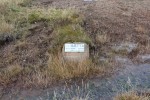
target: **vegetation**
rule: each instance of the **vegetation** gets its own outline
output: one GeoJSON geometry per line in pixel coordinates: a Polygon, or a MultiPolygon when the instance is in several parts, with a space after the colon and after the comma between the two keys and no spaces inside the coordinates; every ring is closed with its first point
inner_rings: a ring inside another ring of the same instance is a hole
{"type": "Polygon", "coordinates": [[[50,59],[48,62],[48,67],[43,67],[41,68],[36,66],[34,67],[21,68],[23,67],[17,65],[13,66],[11,66],[5,69],[0,72],[0,85],[1,85],[5,86],[10,84],[16,81],[19,81],[19,84],[23,84],[24,85],[23,87],[35,86],[36,87],[46,87],[50,85],[51,85],[52,82],[56,82],[58,80],[65,80],[75,78],[86,78],[90,75],[98,73],[101,71],[101,75],[103,72],[104,68],[101,69],[101,70],[97,67],[90,61],[85,61],[81,63],[70,62],[70,63],[65,62],[60,58],[56,57],[51,61],[50,59]]]}
{"type": "Polygon", "coordinates": [[[54,75],[53,76],[57,77],[59,79],[67,79],[78,78],[76,77],[82,78],[80,77],[84,78],[88,77],[91,73],[92,76],[92,74],[96,74],[96,71],[97,73],[99,69],[95,67],[95,66],[90,60],[84,61],[80,63],[72,62],[66,62],[62,60],[61,59],[61,58],[56,57],[52,59],[54,60],[53,61],[49,61],[48,68],[50,73],[54,75]]]}
{"type": "Polygon", "coordinates": [[[14,81],[18,80],[18,77],[22,71],[22,68],[20,66],[16,65],[15,66],[11,66],[6,69],[4,69],[4,70],[0,72],[0,85],[4,85],[4,86],[14,81]]]}
{"type": "Polygon", "coordinates": [[[120,94],[113,99],[115,100],[149,100],[150,98],[150,97],[146,96],[141,96],[136,93],[131,91],[132,92],[128,92],[126,93],[120,94]]]}
{"type": "MultiPolygon", "coordinates": [[[[116,33],[121,31],[119,30],[114,31],[108,28],[114,28],[110,26],[118,25],[117,30],[125,24],[122,22],[118,24],[117,22],[113,23],[109,23],[100,22],[103,26],[99,25],[97,21],[91,18],[90,22],[85,23],[85,17],[77,11],[69,8],[65,9],[58,9],[46,7],[42,7],[32,6],[31,3],[32,0],[0,0],[0,53],[0,72],[0,91],[1,87],[5,89],[12,84],[16,84],[22,88],[45,88],[59,82],[65,83],[79,79],[86,79],[93,76],[106,76],[110,75],[115,72],[113,66],[117,63],[113,60],[114,55],[128,56],[134,56],[141,52],[149,51],[150,45],[148,30],[142,26],[138,26],[131,32],[140,33],[137,36],[138,43],[138,47],[133,50],[129,53],[127,49],[113,50],[111,42],[116,41],[120,36],[122,39],[126,38],[124,42],[130,40],[134,35],[130,34],[129,37],[122,37],[116,33]],[[84,42],[90,45],[90,54],[91,58],[87,60],[80,62],[76,62],[66,61],[60,56],[62,56],[61,52],[64,44],[68,42],[84,42]],[[112,31],[115,35],[106,33],[112,31]],[[89,34],[87,29],[91,27],[89,34]],[[92,25],[89,27],[88,24],[92,25]],[[111,24],[109,25],[104,25],[106,24],[111,24]],[[140,51],[141,47],[143,49],[140,51]]],[[[139,95],[134,92],[128,92],[126,93],[117,95],[113,100],[149,100],[150,98],[147,96],[143,96],[139,95]]],[[[70,97],[68,95],[73,90],[69,90],[69,93],[64,94],[64,99],[81,100],[88,100],[89,98],[88,90],[80,89],[86,92],[83,97],[80,95],[81,91],[76,87],[75,91],[78,92],[76,96],[70,97]]],[[[63,95],[54,95],[54,100],[55,100],[63,95]]],[[[98,19],[99,13],[97,17],[96,15],[94,19],[98,19]]],[[[107,21],[107,18],[101,18],[107,21]]],[[[91,16],[92,12],[87,15],[91,16]]],[[[90,10],[87,6],[87,11],[90,10]]]]}
{"type": "Polygon", "coordinates": [[[12,40],[13,37],[13,40],[18,38],[25,33],[26,33],[27,30],[29,25],[28,23],[28,19],[26,13],[26,9],[18,5],[24,3],[24,0],[1,0],[0,3],[0,23],[1,21],[0,26],[0,41],[4,43],[8,41],[9,41],[9,37],[11,36],[12,37],[10,41],[12,40]],[[6,38],[8,39],[5,39],[6,38]]]}
{"type": "MultiPolygon", "coordinates": [[[[102,74],[103,72],[104,68],[100,67],[95,67],[98,65],[96,65],[90,60],[84,61],[80,63],[70,62],[69,63],[65,62],[61,57],[60,59],[60,52],[64,43],[69,42],[85,42],[89,45],[92,41],[81,26],[83,22],[83,16],[79,16],[79,14],[75,11],[71,9],[65,9],[63,10],[59,9],[45,8],[31,7],[27,7],[27,3],[28,4],[26,0],[11,0],[9,3],[9,0],[2,0],[0,4],[0,19],[1,23],[2,22],[0,26],[0,38],[4,45],[9,38],[7,37],[12,37],[12,41],[18,39],[22,39],[15,42],[15,46],[14,47],[15,49],[24,47],[24,48],[30,44],[31,43],[26,43],[26,36],[30,33],[29,29],[34,25],[38,23],[46,23],[47,27],[50,27],[54,29],[52,33],[52,48],[50,48],[46,51],[49,51],[49,60],[47,61],[47,65],[41,66],[35,66],[35,65],[23,67],[18,63],[14,65],[8,65],[4,68],[0,70],[0,85],[5,86],[6,86],[15,82],[17,82],[24,85],[22,86],[24,87],[35,86],[37,87],[42,86],[46,87],[50,85],[51,83],[56,81],[59,80],[66,80],[74,78],[86,78],[90,75],[96,74],[101,71],[102,74]],[[17,37],[20,36],[19,38],[17,37]]],[[[16,55],[12,54],[8,60],[7,58],[7,63],[11,63],[13,58],[16,58],[16,55]]],[[[48,40],[43,40],[46,41],[48,40]]]]}
{"type": "Polygon", "coordinates": [[[91,44],[92,41],[91,40],[88,36],[88,35],[85,34],[84,29],[80,26],[82,25],[76,24],[71,24],[67,25],[56,28],[54,33],[55,33],[53,37],[55,37],[53,41],[51,42],[53,42],[52,47],[54,48],[50,49],[50,53],[51,52],[54,54],[58,54],[56,53],[60,52],[61,49],[64,43],[71,42],[84,42],[88,44],[91,44]]]}

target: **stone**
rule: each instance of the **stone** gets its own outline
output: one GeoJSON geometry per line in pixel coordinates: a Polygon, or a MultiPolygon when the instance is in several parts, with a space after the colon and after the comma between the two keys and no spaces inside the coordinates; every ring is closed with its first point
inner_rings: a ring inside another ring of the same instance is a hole
{"type": "Polygon", "coordinates": [[[80,62],[86,60],[89,58],[89,45],[85,43],[80,42],[76,42],[74,43],[65,43],[63,48],[62,53],[64,60],[70,61],[74,61],[77,62],[75,61],[80,62]]]}

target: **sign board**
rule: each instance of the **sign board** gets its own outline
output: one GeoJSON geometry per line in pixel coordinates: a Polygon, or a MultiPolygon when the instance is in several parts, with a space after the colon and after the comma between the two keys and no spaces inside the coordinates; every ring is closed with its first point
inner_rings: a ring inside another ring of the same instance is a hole
{"type": "Polygon", "coordinates": [[[70,61],[74,61],[81,62],[81,61],[89,59],[89,45],[85,43],[81,42],[77,42],[71,43],[67,42],[69,43],[65,43],[62,50],[62,55],[65,60],[70,61]]]}
{"type": "Polygon", "coordinates": [[[65,45],[65,52],[84,52],[85,51],[85,47],[84,44],[78,44],[72,43],[68,43],[66,44],[65,45]]]}

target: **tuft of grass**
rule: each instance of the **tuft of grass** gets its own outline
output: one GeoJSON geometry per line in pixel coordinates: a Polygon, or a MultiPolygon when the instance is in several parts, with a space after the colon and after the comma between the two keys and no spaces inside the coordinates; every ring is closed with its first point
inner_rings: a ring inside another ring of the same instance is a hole
{"type": "Polygon", "coordinates": [[[128,92],[126,93],[120,94],[115,97],[114,100],[149,100],[150,98],[150,97],[143,96],[139,96],[137,93],[133,92],[128,92]]]}
{"type": "Polygon", "coordinates": [[[61,58],[57,57],[53,57],[51,62],[51,59],[48,63],[48,69],[49,71],[55,78],[60,79],[70,79],[74,78],[81,77],[85,78],[91,74],[95,74],[95,71],[99,69],[97,68],[96,68],[94,64],[89,60],[78,63],[76,62],[66,62],[61,58]]]}

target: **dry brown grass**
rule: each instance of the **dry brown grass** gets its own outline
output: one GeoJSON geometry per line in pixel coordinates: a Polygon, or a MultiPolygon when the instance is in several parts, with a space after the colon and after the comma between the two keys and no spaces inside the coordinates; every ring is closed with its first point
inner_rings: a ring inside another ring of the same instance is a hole
{"type": "MultiPolygon", "coordinates": [[[[24,3],[24,0],[1,0],[0,3],[0,15],[1,19],[0,17],[0,33],[10,33],[10,34],[17,31],[18,32],[22,32],[26,31],[22,28],[28,29],[28,24],[33,24],[34,22],[43,21],[47,21],[47,23],[52,27],[56,26],[53,24],[57,24],[55,29],[62,29],[60,30],[64,32],[60,34],[66,37],[69,33],[70,34],[74,33],[72,37],[76,37],[76,34],[81,39],[77,41],[79,41],[83,38],[80,36],[85,37],[84,31],[82,30],[80,25],[78,25],[81,21],[82,23],[82,18],[71,9],[63,9],[65,10],[48,8],[49,9],[33,7],[29,8],[20,6],[21,3],[24,3]],[[65,30],[63,26],[67,25],[72,26],[79,26],[78,31],[76,32],[71,28],[65,27],[65,30]]],[[[68,79],[79,77],[86,77],[91,74],[95,73],[96,68],[93,63],[89,60],[81,63],[72,63],[74,62],[68,63],[64,62],[63,60],[57,57],[53,57],[52,61],[49,61],[47,65],[41,67],[37,66],[30,66],[25,68],[16,66],[12,66],[8,67],[1,71],[0,72],[0,84],[2,85],[6,85],[12,82],[12,83],[17,81],[21,84],[23,84],[26,86],[32,86],[30,85],[39,86],[46,86],[52,82],[53,80],[57,80],[59,79],[63,80],[68,79]]],[[[18,47],[24,48],[28,43],[27,44],[25,40],[20,42],[16,42],[15,47],[16,48],[20,48],[18,47]]],[[[18,57],[17,56],[13,54],[13,56],[9,55],[6,62],[10,63],[14,57],[18,57]]],[[[63,40],[64,43],[66,41],[64,40],[63,40]]],[[[68,38],[72,36],[67,37],[68,38]]],[[[56,38],[58,37],[53,37],[56,38]]],[[[19,59],[20,55],[18,58],[19,59]]]]}
{"type": "Polygon", "coordinates": [[[81,79],[88,78],[89,76],[96,75],[102,76],[106,74],[107,68],[104,67],[106,66],[98,66],[94,64],[91,60],[87,60],[82,62],[65,62],[62,58],[58,57],[54,56],[56,57],[51,57],[53,58],[48,61],[48,66],[38,67],[39,66],[27,67],[23,68],[18,65],[9,67],[0,72],[0,85],[7,86],[5,85],[13,84],[15,81],[15,84],[23,84],[20,86],[25,87],[45,87],[49,86],[57,81],[64,81],[70,79],[78,78],[81,79]]]}
{"type": "Polygon", "coordinates": [[[48,62],[48,66],[49,72],[51,72],[53,76],[57,77],[55,78],[64,79],[69,79],[77,77],[82,77],[84,78],[91,74],[92,74],[96,73],[93,71],[96,71],[96,69],[98,70],[94,64],[95,63],[93,63],[89,60],[84,61],[80,62],[68,62],[64,61],[61,57],[55,57],[51,59],[53,60],[48,62]]]}
{"type": "Polygon", "coordinates": [[[50,71],[49,73],[47,69],[43,70],[38,68],[35,68],[31,70],[30,68],[26,68],[23,73],[23,76],[21,76],[25,79],[22,80],[23,87],[39,87],[37,88],[42,87],[46,87],[52,84],[53,82],[54,84],[53,79],[55,81],[53,77],[52,78],[50,71]]]}
{"type": "Polygon", "coordinates": [[[9,33],[13,32],[14,28],[15,27],[11,24],[10,24],[7,22],[3,20],[1,21],[0,22],[0,31],[1,35],[3,33],[9,33]]]}
{"type": "Polygon", "coordinates": [[[142,96],[140,96],[134,92],[128,92],[126,93],[120,94],[115,97],[114,100],[150,100],[150,97],[142,96]]]}
{"type": "MultiPolygon", "coordinates": [[[[10,33],[14,31],[20,32],[24,32],[23,28],[28,29],[28,24],[30,25],[29,26],[35,22],[42,21],[46,21],[49,26],[50,23],[50,28],[56,26],[52,24],[56,24],[57,28],[55,28],[54,37],[54,45],[55,47],[64,45],[63,44],[63,43],[71,41],[72,42],[86,42],[90,43],[92,41],[84,31],[80,24],[82,23],[82,18],[71,9],[64,9],[66,10],[58,9],[50,9],[52,8],[47,9],[43,8],[31,7],[30,9],[26,7],[22,7],[18,4],[23,3],[24,0],[3,0],[1,1],[0,2],[0,9],[4,9],[5,11],[4,12],[0,12],[0,17],[2,16],[4,17],[0,19],[3,23],[0,23],[0,25],[3,24],[0,27],[0,33],[10,33]],[[6,14],[7,16],[4,15],[6,14]]],[[[22,84],[23,87],[34,86],[38,87],[43,86],[45,87],[58,80],[65,80],[77,78],[87,78],[90,76],[99,74],[101,76],[112,71],[113,70],[107,70],[106,64],[101,66],[102,65],[98,65],[94,64],[91,60],[84,61],[79,63],[71,62],[67,63],[61,58],[57,56],[52,57],[52,59],[47,62],[47,65],[41,66],[36,65],[38,66],[33,65],[27,66],[24,68],[21,66],[22,62],[18,60],[18,62],[15,62],[17,58],[18,59],[23,58],[22,55],[17,56],[17,53],[13,52],[8,52],[12,55],[8,55],[5,63],[7,67],[10,62],[10,64],[15,63],[13,62],[21,64],[16,66],[11,66],[0,71],[0,85],[6,85],[11,83],[14,84],[12,83],[18,84],[16,83],[22,84]]],[[[14,46],[16,48],[22,48],[26,50],[28,55],[28,51],[26,48],[30,42],[26,42],[25,37],[20,43],[18,40],[14,46]]],[[[108,37],[107,35],[103,35],[98,37],[98,40],[102,43],[104,43],[108,41],[108,37]]],[[[38,49],[33,51],[38,52],[38,49]]],[[[57,48],[55,49],[59,49],[61,48],[57,48]]]]}
{"type": "Polygon", "coordinates": [[[4,70],[0,72],[0,85],[6,85],[11,83],[17,80],[19,79],[17,79],[21,72],[22,72],[22,68],[18,65],[12,65],[14,66],[10,66],[6,69],[4,69],[4,70]]]}

